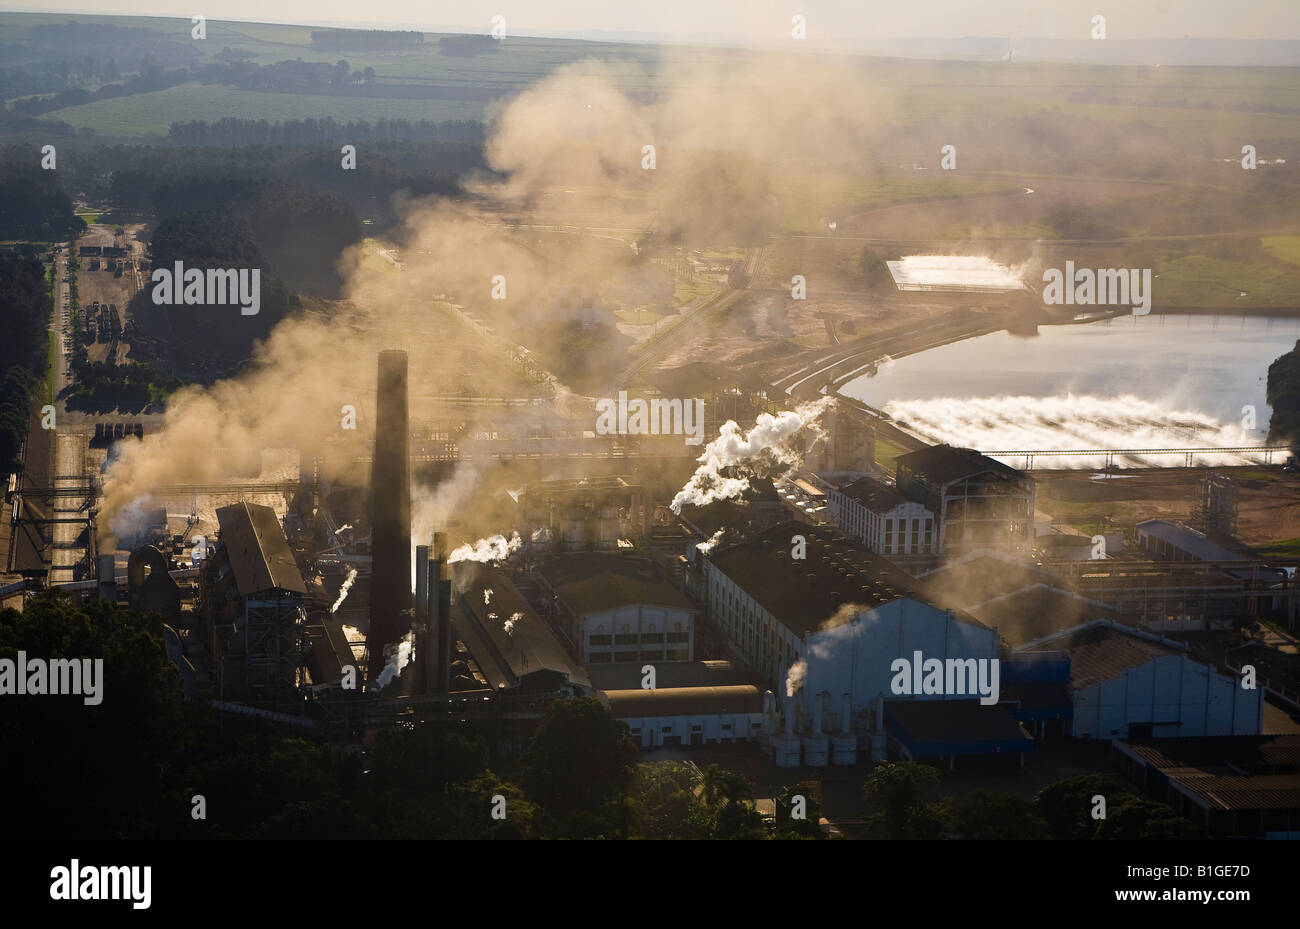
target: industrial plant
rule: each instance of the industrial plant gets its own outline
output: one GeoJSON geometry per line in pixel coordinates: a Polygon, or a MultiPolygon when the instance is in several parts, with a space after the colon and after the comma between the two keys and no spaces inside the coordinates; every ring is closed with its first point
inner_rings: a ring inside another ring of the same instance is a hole
{"type": "Polygon", "coordinates": [[[965,5],[937,0],[945,14],[689,10],[699,29],[661,34],[619,11],[514,13],[436,33],[356,18],[326,26],[72,13],[0,12],[0,460],[0,749],[16,759],[14,835],[95,839],[977,839],[1300,840],[1300,129],[1300,36],[1242,14],[1243,39],[1197,34],[1223,25],[1137,6],[1109,24],[1011,13],[973,22],[965,5]],[[73,672],[103,660],[103,702],[68,701],[73,672]],[[884,35],[890,15],[909,29],[963,28],[959,36],[884,35]],[[218,283],[258,281],[248,301],[218,283]]]}

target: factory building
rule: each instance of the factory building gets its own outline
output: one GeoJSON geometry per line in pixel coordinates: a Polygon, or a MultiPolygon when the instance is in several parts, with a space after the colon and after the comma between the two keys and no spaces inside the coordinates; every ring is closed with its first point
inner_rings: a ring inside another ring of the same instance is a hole
{"type": "Polygon", "coordinates": [[[593,687],[585,669],[571,657],[554,631],[537,614],[504,571],[469,561],[456,564],[455,577],[458,595],[451,615],[455,637],[467,647],[471,661],[452,662],[452,690],[458,690],[481,686],[519,696],[552,698],[589,695],[593,687]]]}
{"type": "Polygon", "coordinates": [[[810,471],[832,475],[858,475],[870,473],[874,469],[875,449],[875,431],[868,414],[856,408],[848,401],[841,398],[836,400],[834,407],[822,420],[822,434],[812,436],[804,457],[804,467],[810,471]]]}
{"type": "Polygon", "coordinates": [[[948,557],[979,549],[988,549],[1028,556],[1032,550],[1035,507],[1035,482],[1025,474],[974,450],[938,445],[900,456],[896,460],[896,488],[903,497],[918,503],[937,516],[939,551],[948,557]]]}
{"type": "Polygon", "coordinates": [[[1051,634],[1073,628],[1096,619],[1121,620],[1120,614],[1108,603],[1085,596],[1074,590],[1066,578],[1047,568],[1027,562],[1010,555],[992,552],[976,552],[917,575],[918,587],[935,606],[967,613],[997,631],[1007,647],[1018,647],[1051,634]]]}
{"type": "Polygon", "coordinates": [[[735,500],[719,500],[703,506],[683,505],[677,519],[696,536],[698,541],[705,541],[724,528],[730,534],[744,536],[764,531],[791,519],[791,511],[781,491],[771,479],[748,476],[733,469],[723,468],[719,473],[724,477],[746,477],[749,486],[735,500]]]}
{"type": "Polygon", "coordinates": [[[520,491],[511,494],[519,512],[516,525],[526,528],[529,538],[536,534],[537,541],[530,544],[530,551],[568,552],[594,550],[616,551],[647,534],[650,512],[645,489],[638,485],[630,485],[620,476],[529,483],[520,491]]]}
{"type": "Polygon", "coordinates": [[[242,502],[218,508],[219,538],[212,555],[203,561],[201,571],[201,610],[209,640],[210,656],[217,676],[216,699],[239,702],[270,708],[293,706],[309,646],[305,631],[307,587],[272,508],[242,502]]]}
{"type": "Polygon", "coordinates": [[[997,631],[968,616],[923,602],[911,578],[882,557],[867,551],[830,529],[789,522],[745,543],[718,549],[706,562],[711,623],[731,644],[732,651],[771,688],[765,713],[765,745],[778,766],[852,765],[860,758],[939,758],[951,766],[959,756],[1004,754],[1022,760],[1034,743],[1018,716],[1019,706],[1001,705],[995,678],[1000,641],[997,631]],[[983,670],[984,678],[954,676],[953,688],[898,688],[898,663],[932,659],[966,672],[983,670]]]}
{"type": "Polygon", "coordinates": [[[1300,839],[1300,734],[1200,738],[1118,739],[1112,742],[1112,753],[1121,772],[1133,783],[1218,838],[1255,838],[1300,839]]]}
{"type": "Polygon", "coordinates": [[[1021,703],[1003,699],[997,633],[969,619],[905,596],[847,616],[803,637],[803,649],[786,674],[779,722],[774,714],[767,717],[767,745],[778,767],[856,764],[858,759],[878,761],[887,758],[936,761],[952,769],[961,757],[1002,755],[1021,765],[1035,743],[1021,718],[1030,719],[1021,703]],[[942,679],[930,678],[935,685],[910,686],[927,662],[936,662],[942,679]]]}
{"type": "Polygon", "coordinates": [[[1221,562],[1108,560],[1054,564],[1052,568],[1068,578],[1072,588],[1083,596],[1109,605],[1123,622],[1157,632],[1229,631],[1245,616],[1273,617],[1292,627],[1300,610],[1300,588],[1287,572],[1258,561],[1221,562]]]}
{"type": "Polygon", "coordinates": [[[590,552],[559,556],[541,563],[536,573],[554,627],[565,637],[569,653],[583,664],[656,661],[689,661],[694,660],[696,608],[657,570],[652,562],[626,554],[590,552]]]}
{"type": "Polygon", "coordinates": [[[1263,690],[1243,688],[1238,679],[1222,675],[1212,667],[1199,664],[1188,656],[1186,646],[1144,631],[1103,620],[1095,620],[1080,627],[1056,633],[1018,648],[1014,654],[1054,653],[1068,658],[1068,685],[1074,713],[1070,735],[1083,739],[1256,735],[1262,730],[1263,690]]]}
{"type": "Polygon", "coordinates": [[[904,555],[932,555],[939,551],[939,539],[934,513],[921,504],[906,498],[893,486],[873,477],[865,477],[830,491],[828,505],[831,523],[847,536],[873,552],[890,557],[904,555]]]}
{"type": "Polygon", "coordinates": [[[706,561],[705,576],[710,622],[728,643],[734,657],[751,667],[775,690],[784,686],[780,668],[799,659],[805,652],[804,638],[849,605],[867,610],[904,595],[911,590],[911,578],[887,561],[859,547],[827,527],[817,527],[789,520],[741,544],[720,546],[706,561]]]}

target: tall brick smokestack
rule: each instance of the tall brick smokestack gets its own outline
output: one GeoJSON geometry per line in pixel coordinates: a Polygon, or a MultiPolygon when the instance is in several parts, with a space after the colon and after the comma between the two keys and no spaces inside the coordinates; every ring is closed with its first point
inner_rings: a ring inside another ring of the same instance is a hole
{"type": "Polygon", "coordinates": [[[408,447],[407,355],[404,350],[380,351],[378,358],[377,415],[370,493],[370,518],[373,531],[370,629],[367,637],[370,659],[367,679],[377,678],[385,665],[384,650],[409,632],[409,618],[403,613],[411,608],[410,491],[410,473],[408,447]]]}

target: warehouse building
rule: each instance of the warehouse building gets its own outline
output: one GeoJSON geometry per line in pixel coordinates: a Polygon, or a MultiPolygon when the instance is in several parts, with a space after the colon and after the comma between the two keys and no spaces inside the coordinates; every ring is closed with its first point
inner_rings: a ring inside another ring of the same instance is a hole
{"type": "Polygon", "coordinates": [[[1136,527],[1139,547],[1154,558],[1175,561],[1207,561],[1218,562],[1243,560],[1242,556],[1211,541],[1201,532],[1180,524],[1158,519],[1151,519],[1138,523],[1136,527]]]}
{"type": "Polygon", "coordinates": [[[784,684],[782,668],[800,659],[805,653],[804,638],[849,605],[863,611],[903,596],[913,588],[910,577],[883,558],[861,548],[831,529],[788,520],[743,543],[714,550],[705,565],[710,623],[726,640],[734,657],[753,668],[770,687],[779,690],[784,684]]]}
{"type": "Polygon", "coordinates": [[[1222,675],[1209,666],[1199,664],[1188,656],[1186,646],[1144,631],[1105,620],[1095,620],[1080,627],[1053,634],[1016,649],[1016,654],[1049,652],[1064,653],[1069,659],[1069,689],[1073,705],[1072,736],[1083,739],[1256,735],[1262,730],[1263,690],[1243,688],[1238,679],[1222,675]]]}
{"type": "Polygon", "coordinates": [[[1136,785],[1216,837],[1300,839],[1300,734],[1222,737],[1151,739],[1116,739],[1112,749],[1120,771],[1136,785]]]}
{"type": "Polygon", "coordinates": [[[569,653],[583,664],[643,661],[690,661],[694,659],[696,608],[657,570],[652,562],[626,554],[583,552],[553,558],[539,565],[536,575],[549,608],[552,625],[565,637],[569,653]]]}

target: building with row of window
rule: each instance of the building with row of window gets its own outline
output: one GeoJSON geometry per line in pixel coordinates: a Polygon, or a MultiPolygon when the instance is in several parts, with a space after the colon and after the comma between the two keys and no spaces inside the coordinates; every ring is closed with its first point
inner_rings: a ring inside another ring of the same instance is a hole
{"type": "Polygon", "coordinates": [[[874,477],[865,477],[830,491],[828,505],[831,522],[850,538],[859,542],[872,552],[888,556],[938,553],[938,534],[934,514],[919,503],[907,499],[894,487],[874,477]]]}
{"type": "Polygon", "coordinates": [[[627,554],[588,552],[557,557],[540,564],[536,575],[550,609],[551,622],[565,639],[571,654],[584,665],[624,662],[691,661],[694,657],[696,607],[658,572],[650,561],[627,554]]]}

